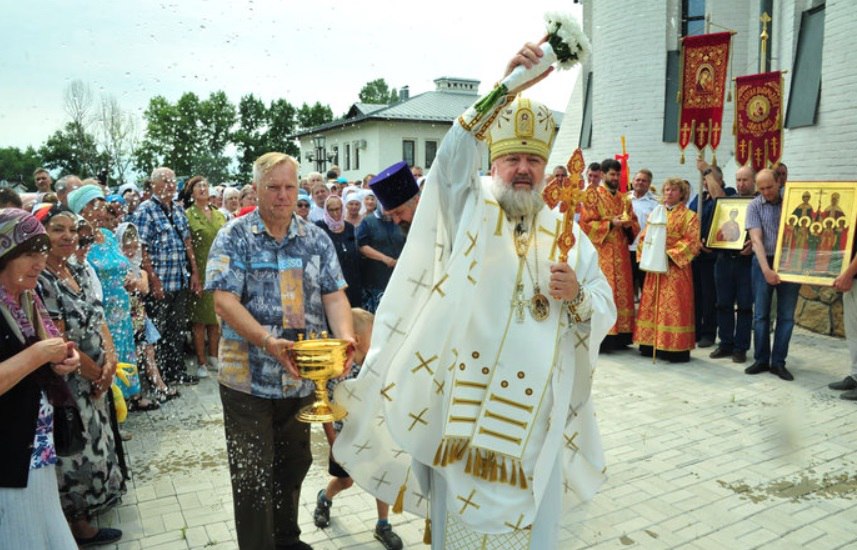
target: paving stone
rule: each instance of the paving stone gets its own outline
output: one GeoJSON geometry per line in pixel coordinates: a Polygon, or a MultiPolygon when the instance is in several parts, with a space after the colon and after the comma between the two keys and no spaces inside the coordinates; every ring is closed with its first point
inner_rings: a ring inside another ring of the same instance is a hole
{"type": "MultiPolygon", "coordinates": [[[[608,481],[590,504],[563,513],[559,545],[561,549],[638,547],[718,549],[725,548],[845,548],[857,544],[857,490],[825,491],[825,479],[856,475],[857,407],[826,388],[826,384],[843,377],[848,355],[843,340],[814,335],[796,327],[788,361],[797,379],[788,385],[772,376],[747,377],[741,367],[708,359],[704,349],[692,352],[692,361],[685,365],[654,364],[629,350],[601,358],[592,389],[607,459],[608,481]],[[633,388],[626,387],[629,379],[636,380],[633,388]]],[[[208,379],[193,387],[182,387],[182,397],[151,413],[131,415],[124,428],[135,436],[125,447],[134,476],[123,504],[99,518],[97,524],[114,526],[126,532],[118,548],[237,548],[220,402],[215,380],[208,379]]],[[[331,527],[320,531],[312,523],[315,494],[327,484],[327,446],[320,427],[312,426],[314,461],[302,488],[299,519],[305,540],[318,550],[380,548],[372,536],[376,514],[374,498],[356,486],[336,496],[331,527]]],[[[406,514],[389,518],[408,548],[422,548],[424,518],[406,514]]]]}

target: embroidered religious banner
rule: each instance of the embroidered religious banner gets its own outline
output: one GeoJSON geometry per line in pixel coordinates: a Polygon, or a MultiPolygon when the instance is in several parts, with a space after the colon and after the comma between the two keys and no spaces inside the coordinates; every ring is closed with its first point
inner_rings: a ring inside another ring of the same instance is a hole
{"type": "Polygon", "coordinates": [[[755,171],[770,167],[780,160],[783,143],[782,120],[782,72],[776,71],[766,73],[737,77],[736,82],[736,157],[736,162],[741,166],[750,164],[755,171]]]}
{"type": "Polygon", "coordinates": [[[731,33],[723,32],[710,34],[684,37],[682,42],[683,46],[681,92],[681,109],[679,123],[679,145],[681,152],[681,161],[684,162],[684,150],[692,143],[701,152],[708,146],[715,152],[721,140],[724,93],[726,87],[731,33]]]}

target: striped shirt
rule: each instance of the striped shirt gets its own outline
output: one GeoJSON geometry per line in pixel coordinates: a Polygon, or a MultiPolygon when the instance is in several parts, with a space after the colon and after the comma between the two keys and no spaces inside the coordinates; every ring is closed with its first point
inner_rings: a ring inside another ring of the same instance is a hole
{"type": "Polygon", "coordinates": [[[781,198],[777,203],[772,203],[768,201],[760,194],[752,200],[748,206],[746,216],[746,229],[751,229],[760,228],[762,231],[762,239],[766,256],[773,257],[775,254],[777,239],[782,207],[783,202],[781,198]]]}

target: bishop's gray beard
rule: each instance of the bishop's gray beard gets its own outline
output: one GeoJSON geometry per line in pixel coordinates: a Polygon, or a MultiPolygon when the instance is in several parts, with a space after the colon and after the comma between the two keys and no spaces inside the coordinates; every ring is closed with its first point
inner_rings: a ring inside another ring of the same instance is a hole
{"type": "Polygon", "coordinates": [[[515,189],[510,183],[503,180],[498,176],[492,177],[492,192],[503,210],[510,219],[523,218],[529,218],[537,214],[545,205],[542,195],[543,184],[537,184],[531,189],[515,189]]]}

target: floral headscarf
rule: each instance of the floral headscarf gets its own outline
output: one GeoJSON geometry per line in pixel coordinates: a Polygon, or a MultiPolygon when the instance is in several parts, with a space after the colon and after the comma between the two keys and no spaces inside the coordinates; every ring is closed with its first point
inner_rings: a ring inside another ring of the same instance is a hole
{"type": "Polygon", "coordinates": [[[333,219],[328,212],[328,205],[334,200],[339,201],[342,205],[343,210],[344,210],[344,204],[341,198],[335,195],[329,195],[325,201],[324,207],[323,218],[324,221],[331,231],[338,233],[344,229],[344,212],[345,211],[341,211],[340,219],[338,221],[333,219]]]}

